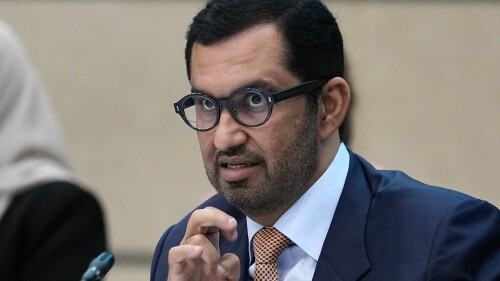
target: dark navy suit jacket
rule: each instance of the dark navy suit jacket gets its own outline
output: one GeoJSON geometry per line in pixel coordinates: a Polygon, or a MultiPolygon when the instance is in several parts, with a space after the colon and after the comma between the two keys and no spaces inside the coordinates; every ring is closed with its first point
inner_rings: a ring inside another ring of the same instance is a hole
{"type": "MultiPolygon", "coordinates": [[[[423,184],[398,171],[382,171],[376,170],[362,158],[350,152],[350,165],[344,188],[342,193],[315,270],[313,280],[344,281],[421,281],[428,280],[439,281],[464,280],[485,281],[500,281],[500,211],[494,206],[486,202],[455,191],[423,184]]],[[[238,220],[238,241],[230,242],[221,237],[220,244],[221,254],[230,252],[238,255],[241,262],[241,280],[247,280],[249,263],[248,242],[245,215],[227,203],[220,195],[216,195],[197,208],[212,206],[222,210],[238,220]]],[[[189,215],[177,224],[169,228],[164,234],[158,244],[152,261],[151,281],[165,281],[168,274],[168,252],[170,248],[178,245],[183,238],[189,215]]]]}

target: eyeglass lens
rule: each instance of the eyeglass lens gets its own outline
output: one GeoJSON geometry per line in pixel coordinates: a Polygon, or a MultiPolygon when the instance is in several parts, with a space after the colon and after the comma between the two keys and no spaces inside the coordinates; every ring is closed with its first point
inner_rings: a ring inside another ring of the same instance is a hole
{"type": "MultiPolygon", "coordinates": [[[[222,104],[226,103],[231,111],[233,116],[240,122],[250,126],[254,126],[263,122],[266,120],[269,114],[269,107],[265,96],[260,92],[248,89],[240,91],[230,96],[226,101],[222,100],[218,101],[222,104]]],[[[219,103],[215,100],[206,96],[191,96],[185,100],[182,105],[186,118],[193,127],[203,130],[210,128],[218,122],[219,114],[219,103]]]]}
{"type": "Polygon", "coordinates": [[[186,99],[182,105],[185,116],[187,120],[194,127],[200,129],[207,129],[213,126],[216,122],[219,109],[218,108],[214,100],[207,97],[199,96],[191,96],[186,99]]]}

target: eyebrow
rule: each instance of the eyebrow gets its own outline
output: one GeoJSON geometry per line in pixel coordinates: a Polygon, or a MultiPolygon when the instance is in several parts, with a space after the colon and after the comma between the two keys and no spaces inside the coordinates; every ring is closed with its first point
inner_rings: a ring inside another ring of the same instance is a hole
{"type": "MultiPolygon", "coordinates": [[[[261,89],[272,94],[273,93],[279,91],[277,86],[276,86],[268,80],[264,79],[257,79],[255,80],[250,82],[245,85],[234,90],[229,93],[228,96],[235,92],[248,88],[252,88],[261,89]]],[[[191,93],[200,93],[212,96],[211,92],[207,92],[193,87],[191,89],[191,93]]]]}

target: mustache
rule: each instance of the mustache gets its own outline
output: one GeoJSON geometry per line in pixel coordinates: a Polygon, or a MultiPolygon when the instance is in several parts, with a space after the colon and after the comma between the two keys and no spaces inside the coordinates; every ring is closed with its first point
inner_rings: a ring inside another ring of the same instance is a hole
{"type": "Polygon", "coordinates": [[[227,156],[225,157],[237,156],[242,157],[254,162],[264,162],[264,158],[260,155],[247,149],[245,146],[241,145],[240,146],[232,147],[230,149],[223,151],[218,151],[215,158],[215,163],[218,163],[220,157],[227,156]]]}

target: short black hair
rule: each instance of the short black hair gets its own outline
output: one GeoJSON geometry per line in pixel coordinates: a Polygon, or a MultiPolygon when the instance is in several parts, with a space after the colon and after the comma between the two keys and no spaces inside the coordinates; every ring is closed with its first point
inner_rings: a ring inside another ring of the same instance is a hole
{"type": "Polygon", "coordinates": [[[187,40],[185,54],[188,79],[191,75],[191,56],[193,44],[197,42],[203,45],[211,45],[229,38],[234,35],[260,24],[275,24],[284,36],[288,49],[286,56],[286,67],[300,79],[305,80],[336,77],[343,77],[344,65],[343,42],[341,34],[335,19],[331,13],[321,1],[312,0],[212,0],[195,16],[186,36],[187,40]]]}
{"type": "MultiPolygon", "coordinates": [[[[284,55],[284,66],[302,81],[324,78],[344,77],[344,56],[342,36],[335,18],[324,4],[317,0],[212,0],[194,17],[186,35],[185,59],[188,79],[191,80],[191,62],[192,50],[194,43],[209,46],[215,44],[260,24],[275,24],[284,37],[287,51],[284,55]]],[[[320,91],[316,91],[313,95],[307,95],[312,110],[317,112],[317,98],[320,91]]],[[[343,127],[339,132],[342,136],[343,127]]]]}

